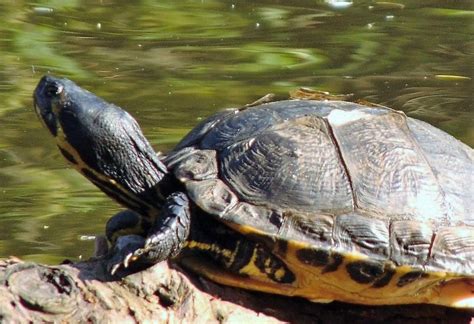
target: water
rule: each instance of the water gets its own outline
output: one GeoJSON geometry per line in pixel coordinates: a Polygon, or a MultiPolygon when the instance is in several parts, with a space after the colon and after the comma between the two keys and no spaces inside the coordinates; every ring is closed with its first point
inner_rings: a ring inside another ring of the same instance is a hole
{"type": "Polygon", "coordinates": [[[142,1],[138,4],[125,1],[71,1],[5,2],[0,5],[0,197],[0,257],[14,255],[31,260],[52,263],[68,258],[75,260],[91,255],[93,244],[89,237],[103,232],[105,221],[120,208],[68,166],[58,152],[52,140],[33,113],[31,95],[39,78],[46,73],[69,77],[78,83],[126,109],[138,119],[145,133],[157,150],[167,151],[201,119],[222,108],[249,103],[271,91],[284,99],[288,91],[304,86],[337,93],[354,93],[355,97],[390,106],[441,128],[470,145],[474,146],[473,103],[474,14],[469,1],[410,1],[388,4],[383,2],[289,1],[142,1]]]}

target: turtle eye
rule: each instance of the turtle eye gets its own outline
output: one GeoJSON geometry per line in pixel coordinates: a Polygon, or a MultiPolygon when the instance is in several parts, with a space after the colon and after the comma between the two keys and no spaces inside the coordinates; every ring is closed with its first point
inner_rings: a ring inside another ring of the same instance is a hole
{"type": "Polygon", "coordinates": [[[45,90],[45,94],[50,98],[52,98],[56,96],[62,92],[63,91],[63,87],[62,85],[55,82],[48,85],[47,86],[45,90]]]}

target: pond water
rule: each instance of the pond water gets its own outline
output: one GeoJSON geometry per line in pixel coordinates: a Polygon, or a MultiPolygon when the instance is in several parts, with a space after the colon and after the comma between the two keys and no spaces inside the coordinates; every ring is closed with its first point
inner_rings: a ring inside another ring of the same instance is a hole
{"type": "Polygon", "coordinates": [[[370,1],[155,1],[72,0],[68,1],[3,1],[0,5],[0,219],[0,257],[15,255],[26,259],[50,263],[90,256],[93,248],[92,236],[102,233],[106,220],[120,208],[66,164],[49,135],[37,119],[32,108],[31,93],[41,76],[48,73],[67,77],[126,109],[137,118],[147,136],[157,150],[167,151],[202,118],[222,108],[250,103],[271,91],[284,99],[289,91],[304,86],[339,94],[353,93],[355,97],[390,106],[441,128],[470,145],[474,146],[473,103],[474,14],[470,1],[403,1],[390,3],[370,1]]]}

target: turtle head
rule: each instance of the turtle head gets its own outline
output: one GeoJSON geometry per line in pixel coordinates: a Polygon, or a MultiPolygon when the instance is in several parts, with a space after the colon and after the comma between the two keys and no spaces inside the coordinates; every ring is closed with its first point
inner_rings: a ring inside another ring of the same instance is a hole
{"type": "Polygon", "coordinates": [[[65,158],[80,172],[103,191],[122,204],[144,215],[149,215],[160,208],[163,198],[159,189],[159,183],[167,172],[165,165],[160,161],[135,120],[125,111],[119,107],[107,102],[88,91],[83,89],[68,79],[61,79],[50,76],[43,76],[36,88],[34,94],[34,105],[37,114],[49,131],[55,138],[58,147],[65,158]]]}

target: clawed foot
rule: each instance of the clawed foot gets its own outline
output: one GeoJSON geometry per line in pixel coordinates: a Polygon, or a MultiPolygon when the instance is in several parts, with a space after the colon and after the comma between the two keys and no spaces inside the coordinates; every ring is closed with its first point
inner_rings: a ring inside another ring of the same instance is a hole
{"type": "Polygon", "coordinates": [[[131,263],[139,259],[140,256],[145,253],[145,249],[139,249],[135,251],[126,255],[121,262],[115,264],[111,266],[110,271],[110,272],[113,276],[120,268],[127,269],[131,263]]]}
{"type": "Polygon", "coordinates": [[[109,262],[108,269],[111,274],[115,275],[119,269],[127,269],[134,262],[140,259],[148,250],[145,246],[145,240],[142,236],[136,235],[126,235],[118,238],[113,249],[113,256],[109,262]]]}

